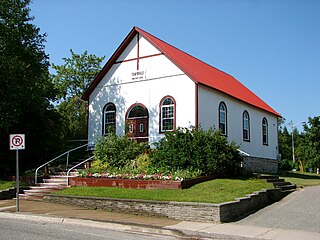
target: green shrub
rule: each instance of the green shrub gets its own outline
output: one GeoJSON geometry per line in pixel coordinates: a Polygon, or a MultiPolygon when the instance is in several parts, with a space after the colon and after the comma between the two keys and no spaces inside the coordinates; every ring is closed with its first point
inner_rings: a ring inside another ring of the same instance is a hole
{"type": "Polygon", "coordinates": [[[216,131],[211,127],[207,132],[200,128],[201,129],[190,128],[192,129],[184,128],[179,128],[176,130],[165,134],[165,138],[161,139],[156,145],[156,149],[151,156],[153,165],[166,170],[173,172],[181,170],[200,171],[205,175],[217,175],[221,176],[234,175],[238,169],[242,159],[237,149],[238,147],[233,143],[228,143],[227,138],[218,131],[216,131]]]}
{"type": "Polygon", "coordinates": [[[178,170],[172,173],[172,178],[173,180],[190,179],[199,177],[203,174],[202,173],[200,170],[194,171],[196,170],[190,171],[189,169],[186,169],[182,170],[178,170]]]}
{"type": "Polygon", "coordinates": [[[94,172],[92,173],[99,172],[103,172],[107,171],[110,167],[108,163],[107,162],[100,159],[95,159],[92,163],[90,168],[90,172],[94,172]]]}
{"type": "Polygon", "coordinates": [[[285,170],[290,171],[294,168],[293,164],[291,160],[283,159],[282,158],[279,162],[279,170],[285,170]]]}
{"type": "Polygon", "coordinates": [[[122,168],[126,166],[130,166],[132,161],[138,156],[143,153],[146,148],[147,144],[145,143],[138,143],[130,139],[126,136],[118,136],[112,133],[111,133],[106,137],[103,136],[96,144],[95,147],[94,156],[96,163],[96,167],[101,167],[105,169],[110,168],[108,167],[115,168],[122,168]]]}
{"type": "Polygon", "coordinates": [[[150,168],[151,164],[151,160],[148,154],[140,154],[140,155],[136,157],[133,161],[132,167],[134,168],[135,172],[140,173],[144,172],[148,172],[150,168]]]}

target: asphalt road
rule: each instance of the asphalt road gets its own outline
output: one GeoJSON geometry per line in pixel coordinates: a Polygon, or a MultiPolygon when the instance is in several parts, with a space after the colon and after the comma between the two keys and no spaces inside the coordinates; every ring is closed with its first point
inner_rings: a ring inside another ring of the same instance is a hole
{"type": "Polygon", "coordinates": [[[316,232],[320,233],[320,186],[313,187],[309,187],[302,189],[290,194],[279,202],[273,204],[235,223],[235,224],[256,226],[263,227],[273,228],[292,229],[312,232],[316,232]]]}
{"type": "Polygon", "coordinates": [[[164,240],[179,239],[172,236],[168,236],[156,234],[137,232],[127,232],[116,229],[99,228],[92,226],[81,225],[50,222],[44,222],[32,220],[32,221],[8,217],[1,217],[0,222],[0,240],[67,240],[103,240],[121,240],[125,239],[140,240],[164,240]]]}

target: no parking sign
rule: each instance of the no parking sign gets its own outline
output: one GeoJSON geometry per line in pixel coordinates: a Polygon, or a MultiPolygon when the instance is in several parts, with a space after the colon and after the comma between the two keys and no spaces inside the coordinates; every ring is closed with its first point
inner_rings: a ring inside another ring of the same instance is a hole
{"type": "Polygon", "coordinates": [[[10,150],[24,150],[25,148],[25,134],[10,134],[10,143],[9,141],[10,146],[10,150]]]}
{"type": "Polygon", "coordinates": [[[25,148],[25,134],[10,134],[10,140],[9,142],[10,150],[16,150],[16,211],[19,212],[19,190],[20,192],[19,185],[19,150],[24,150],[25,148]]]}

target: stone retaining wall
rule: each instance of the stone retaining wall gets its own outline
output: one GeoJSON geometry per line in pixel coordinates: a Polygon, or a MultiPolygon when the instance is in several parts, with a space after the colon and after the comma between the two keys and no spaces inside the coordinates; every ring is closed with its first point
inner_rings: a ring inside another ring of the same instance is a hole
{"type": "Polygon", "coordinates": [[[208,222],[218,223],[223,222],[231,222],[242,218],[274,202],[279,200],[286,195],[278,189],[274,188],[260,191],[246,196],[235,201],[220,204],[200,203],[178,202],[153,201],[141,200],[118,199],[106,198],[67,196],[49,194],[44,196],[44,201],[57,203],[76,206],[92,209],[100,209],[110,211],[142,215],[166,217],[174,219],[191,221],[208,222]]]}
{"type": "Polygon", "coordinates": [[[4,190],[0,190],[0,200],[11,199],[15,197],[16,195],[16,189],[14,188],[9,188],[11,189],[4,190]]]}
{"type": "Polygon", "coordinates": [[[230,222],[234,221],[239,220],[261,209],[275,202],[280,200],[291,192],[281,192],[281,190],[277,188],[272,189],[268,189],[257,192],[250,194],[245,197],[236,199],[236,201],[229,202],[223,203],[219,205],[220,209],[220,222],[230,222]]]}
{"type": "Polygon", "coordinates": [[[254,157],[248,156],[250,157],[243,157],[243,161],[242,166],[246,171],[258,173],[265,173],[276,174],[278,171],[278,160],[274,159],[271,159],[254,157]]]}

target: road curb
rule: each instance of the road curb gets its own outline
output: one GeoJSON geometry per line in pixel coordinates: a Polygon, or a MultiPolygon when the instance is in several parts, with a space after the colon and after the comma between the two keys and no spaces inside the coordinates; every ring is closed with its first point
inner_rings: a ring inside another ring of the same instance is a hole
{"type": "Polygon", "coordinates": [[[37,221],[41,220],[48,223],[63,223],[64,219],[64,218],[53,216],[48,217],[48,216],[37,215],[25,213],[15,212],[12,213],[8,212],[0,212],[0,218],[5,218],[5,217],[9,218],[13,218],[22,220],[37,221]]]}
{"type": "Polygon", "coordinates": [[[12,218],[22,220],[33,221],[58,224],[72,224],[80,226],[89,226],[97,228],[124,232],[139,233],[144,233],[156,235],[177,236],[181,236],[178,230],[172,229],[168,229],[160,227],[155,227],[151,226],[151,227],[142,226],[138,224],[130,224],[107,221],[101,221],[84,219],[70,218],[66,218],[54,216],[37,215],[26,213],[16,213],[0,212],[0,218],[12,218]]]}

